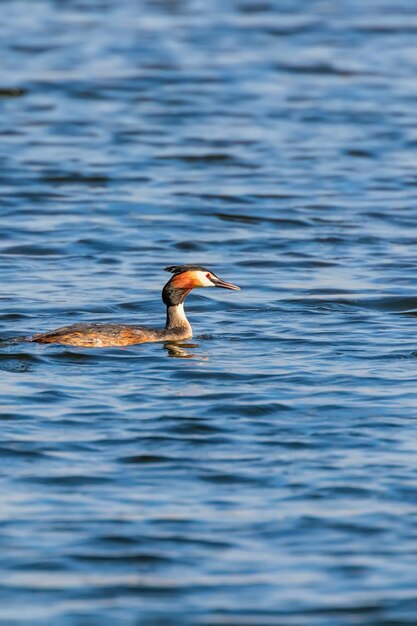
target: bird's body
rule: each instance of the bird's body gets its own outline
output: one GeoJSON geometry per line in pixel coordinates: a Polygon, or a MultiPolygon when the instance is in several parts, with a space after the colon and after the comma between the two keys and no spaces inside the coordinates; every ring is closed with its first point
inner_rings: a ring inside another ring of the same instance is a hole
{"type": "Polygon", "coordinates": [[[35,334],[32,338],[32,342],[45,343],[57,343],[65,345],[75,345],[85,347],[96,347],[125,346],[140,343],[156,341],[160,341],[161,331],[149,329],[142,326],[134,325],[110,323],[78,323],[72,325],[59,328],[50,332],[35,334]]]}
{"type": "Polygon", "coordinates": [[[184,310],[184,300],[192,289],[198,287],[218,287],[235,290],[240,288],[218,278],[211,272],[203,267],[191,265],[183,265],[165,268],[174,274],[164,287],[162,293],[162,297],[167,309],[166,323],[164,329],[155,329],[133,324],[99,323],[79,323],[59,328],[50,332],[36,334],[31,337],[30,341],[47,344],[51,343],[84,347],[98,347],[125,346],[147,342],[170,341],[180,340],[192,337],[192,328],[186,317],[184,310]]]}

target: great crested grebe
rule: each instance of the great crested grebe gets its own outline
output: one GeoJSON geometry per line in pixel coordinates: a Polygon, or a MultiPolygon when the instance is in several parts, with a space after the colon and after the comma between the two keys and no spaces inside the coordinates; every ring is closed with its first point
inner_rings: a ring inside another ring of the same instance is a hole
{"type": "Polygon", "coordinates": [[[239,286],[223,281],[206,268],[195,265],[181,265],[164,268],[174,274],[162,289],[162,298],[167,310],[165,329],[154,329],[136,325],[109,323],[80,323],[59,328],[49,332],[37,334],[27,340],[32,342],[45,343],[52,343],[75,346],[88,347],[99,347],[122,346],[148,342],[171,341],[180,340],[192,337],[192,328],[186,317],[184,310],[184,300],[191,290],[198,287],[215,287],[233,290],[239,290],[239,286]]]}

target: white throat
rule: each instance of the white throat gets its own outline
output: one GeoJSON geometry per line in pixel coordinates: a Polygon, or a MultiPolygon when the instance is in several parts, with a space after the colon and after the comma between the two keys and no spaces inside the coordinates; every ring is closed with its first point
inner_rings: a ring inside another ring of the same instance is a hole
{"type": "Polygon", "coordinates": [[[166,329],[185,329],[190,332],[190,337],[192,333],[191,326],[186,317],[184,309],[184,305],[185,304],[181,303],[177,305],[172,305],[167,307],[167,312],[166,329]]]}

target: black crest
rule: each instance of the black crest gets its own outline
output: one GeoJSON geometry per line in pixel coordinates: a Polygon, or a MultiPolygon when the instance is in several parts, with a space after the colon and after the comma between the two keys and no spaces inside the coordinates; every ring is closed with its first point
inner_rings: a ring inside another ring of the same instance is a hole
{"type": "Polygon", "coordinates": [[[165,270],[174,274],[175,275],[177,275],[187,271],[196,271],[211,272],[208,269],[201,266],[190,264],[184,264],[186,265],[170,266],[166,267],[165,270]]]}

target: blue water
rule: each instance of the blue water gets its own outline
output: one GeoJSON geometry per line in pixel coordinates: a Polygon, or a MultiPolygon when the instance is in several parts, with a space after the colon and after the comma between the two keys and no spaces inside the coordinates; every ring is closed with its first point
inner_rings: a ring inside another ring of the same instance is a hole
{"type": "Polygon", "coordinates": [[[198,263],[242,287],[242,291],[200,290],[186,300],[195,337],[181,345],[148,344],[121,349],[84,349],[50,345],[3,343],[0,347],[1,392],[0,419],[0,624],[41,626],[401,626],[417,624],[417,152],[417,12],[414,0],[306,0],[136,0],[4,0],[0,5],[0,274],[0,338],[26,335],[81,321],[114,321],[160,325],[165,319],[159,291],[169,276],[162,269],[169,264],[198,263]]]}

